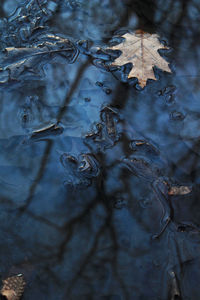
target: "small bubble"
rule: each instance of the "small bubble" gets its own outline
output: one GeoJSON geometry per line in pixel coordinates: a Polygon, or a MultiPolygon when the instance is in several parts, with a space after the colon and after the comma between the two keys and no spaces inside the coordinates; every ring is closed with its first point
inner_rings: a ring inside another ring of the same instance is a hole
{"type": "Polygon", "coordinates": [[[105,91],[106,94],[108,95],[112,93],[112,90],[108,88],[106,88],[105,91]]]}
{"type": "Polygon", "coordinates": [[[103,87],[103,83],[99,81],[97,81],[96,84],[96,86],[103,87]]]}
{"type": "Polygon", "coordinates": [[[83,99],[86,101],[84,102],[90,102],[91,100],[91,98],[87,97],[83,99]]]}
{"type": "Polygon", "coordinates": [[[115,198],[114,204],[114,208],[119,209],[123,209],[121,208],[127,207],[127,201],[125,199],[121,198],[117,198],[116,200],[115,198]]]}
{"type": "Polygon", "coordinates": [[[171,104],[175,102],[174,99],[174,95],[166,95],[165,100],[167,104],[171,104]]]}
{"type": "Polygon", "coordinates": [[[27,123],[28,121],[28,115],[26,114],[25,113],[22,117],[22,119],[23,123],[27,123]]]}
{"type": "Polygon", "coordinates": [[[146,208],[151,206],[152,205],[152,201],[150,199],[146,198],[143,198],[139,200],[140,205],[142,208],[146,208]]]}

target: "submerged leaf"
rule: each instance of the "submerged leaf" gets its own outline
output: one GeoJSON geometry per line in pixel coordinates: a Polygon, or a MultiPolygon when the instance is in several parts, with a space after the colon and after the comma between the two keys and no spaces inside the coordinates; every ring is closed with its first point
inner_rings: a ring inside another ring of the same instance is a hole
{"type": "Polygon", "coordinates": [[[8,74],[8,80],[19,80],[19,77],[30,73],[35,76],[38,76],[38,74],[41,70],[41,65],[43,65],[53,58],[57,55],[61,56],[69,63],[74,61],[77,56],[78,52],[77,48],[67,39],[57,36],[51,34],[47,34],[40,37],[40,40],[36,43],[28,47],[17,48],[13,47],[8,47],[3,50],[0,55],[0,72],[8,74]]]}
{"type": "Polygon", "coordinates": [[[131,62],[133,66],[127,78],[137,77],[139,84],[142,88],[146,86],[147,79],[151,79],[156,80],[156,78],[154,74],[153,67],[156,66],[162,70],[171,73],[170,69],[167,62],[159,55],[158,50],[161,49],[169,49],[160,43],[158,39],[159,36],[156,34],[152,34],[146,33],[140,30],[135,31],[137,32],[131,33],[127,33],[122,36],[125,40],[118,45],[114,46],[109,49],[114,50],[119,50],[123,53],[114,61],[115,62],[111,65],[116,66],[121,66],[131,62]]]}

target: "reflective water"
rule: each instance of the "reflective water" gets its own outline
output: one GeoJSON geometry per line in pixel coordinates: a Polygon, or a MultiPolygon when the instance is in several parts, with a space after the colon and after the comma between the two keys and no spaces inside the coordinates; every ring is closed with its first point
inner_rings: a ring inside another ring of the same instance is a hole
{"type": "Polygon", "coordinates": [[[2,0],[0,6],[0,69],[0,219],[1,253],[0,258],[1,278],[23,272],[27,282],[24,299],[107,299],[111,300],[132,299],[162,299],[199,299],[200,261],[200,226],[199,183],[200,179],[199,140],[200,115],[199,88],[199,7],[199,0],[119,1],[114,0],[72,1],[39,0],[23,1],[2,0]],[[149,81],[144,90],[140,89],[135,79],[127,80],[125,74],[129,66],[110,72],[107,67],[114,54],[105,51],[113,37],[138,28],[158,33],[163,41],[172,50],[160,52],[170,64],[172,75],[155,68],[157,81],[149,81]]]}

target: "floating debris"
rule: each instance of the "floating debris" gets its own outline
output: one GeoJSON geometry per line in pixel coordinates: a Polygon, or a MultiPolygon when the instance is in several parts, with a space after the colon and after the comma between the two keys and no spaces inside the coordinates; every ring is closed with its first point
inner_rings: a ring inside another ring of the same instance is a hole
{"type": "Polygon", "coordinates": [[[148,161],[141,158],[133,157],[128,157],[130,158],[125,158],[121,161],[127,166],[129,170],[139,177],[142,177],[151,182],[152,182],[158,178],[160,174],[159,175],[159,170],[153,165],[149,162],[148,161]]]}
{"type": "Polygon", "coordinates": [[[28,47],[8,47],[4,48],[0,55],[0,64],[1,66],[0,71],[6,75],[8,71],[9,76],[7,76],[7,83],[11,81],[15,82],[20,82],[22,79],[30,77],[31,78],[42,78],[44,74],[42,72],[42,66],[50,62],[55,58],[59,57],[63,59],[68,63],[73,63],[78,56],[79,52],[75,45],[67,39],[51,34],[45,34],[40,36],[40,38],[37,42],[33,44],[28,47]]]}
{"type": "Polygon", "coordinates": [[[132,140],[130,143],[130,147],[134,152],[138,151],[146,154],[146,155],[150,154],[151,155],[157,156],[160,155],[160,152],[151,144],[144,140],[132,140]]]}
{"type": "Polygon", "coordinates": [[[102,122],[97,124],[96,125],[96,130],[87,134],[86,136],[85,143],[91,146],[93,150],[98,152],[99,151],[109,148],[113,147],[116,143],[119,140],[120,136],[118,132],[117,124],[119,120],[118,111],[108,106],[106,106],[101,110],[100,117],[102,122]]]}
{"type": "Polygon", "coordinates": [[[152,206],[152,200],[148,198],[141,198],[140,200],[139,198],[139,203],[142,208],[147,208],[152,206]]]}
{"type": "Polygon", "coordinates": [[[158,92],[158,96],[160,96],[164,97],[165,100],[167,104],[173,104],[175,100],[176,87],[172,85],[168,86],[158,92]]]}
{"type": "Polygon", "coordinates": [[[169,189],[168,194],[171,195],[185,195],[191,193],[192,190],[191,187],[187,186],[173,186],[169,189]]]}
{"type": "Polygon", "coordinates": [[[172,111],[174,112],[171,112],[170,117],[170,119],[176,121],[180,121],[184,120],[185,116],[180,112],[176,111],[172,111]]]}
{"type": "Polygon", "coordinates": [[[117,135],[116,128],[116,122],[119,120],[115,117],[117,117],[117,111],[111,108],[111,107],[105,106],[101,111],[101,120],[105,123],[106,127],[107,135],[108,133],[109,137],[113,137],[115,139],[117,135]]]}
{"type": "Polygon", "coordinates": [[[153,182],[152,187],[158,201],[159,201],[163,211],[162,217],[161,221],[162,227],[159,232],[153,235],[152,238],[153,239],[157,239],[161,237],[161,236],[165,231],[170,223],[171,223],[172,219],[171,214],[172,216],[172,210],[169,204],[168,199],[168,195],[169,183],[164,180],[162,180],[158,179],[153,182]]]}
{"type": "Polygon", "coordinates": [[[5,297],[8,300],[20,300],[24,292],[24,289],[26,284],[24,278],[22,274],[20,274],[10,277],[6,278],[8,279],[3,280],[3,286],[1,290],[1,295],[5,297]]]}
{"type": "Polygon", "coordinates": [[[181,300],[181,295],[180,290],[178,285],[178,281],[176,275],[174,271],[170,271],[169,274],[171,278],[171,295],[170,300],[181,300]]]}
{"type": "Polygon", "coordinates": [[[83,176],[88,177],[86,178],[90,178],[97,177],[98,176],[100,171],[98,162],[97,161],[95,157],[91,154],[81,154],[81,156],[79,158],[79,170],[83,176]]]}
{"type": "Polygon", "coordinates": [[[36,139],[44,138],[50,136],[54,135],[58,135],[62,134],[64,130],[63,127],[57,124],[52,124],[44,128],[37,130],[33,132],[30,138],[35,140],[36,139]]]}
{"type": "Polygon", "coordinates": [[[92,154],[88,153],[79,155],[79,157],[76,157],[66,153],[63,153],[60,158],[60,161],[63,167],[66,169],[67,173],[67,180],[65,181],[65,185],[78,186],[87,186],[91,184],[91,180],[99,175],[100,171],[100,169],[99,164],[97,160],[92,154]]]}
{"type": "Polygon", "coordinates": [[[158,92],[158,95],[161,96],[169,95],[170,93],[170,95],[174,93],[176,91],[176,87],[172,85],[170,85],[164,88],[158,92]]]}
{"type": "Polygon", "coordinates": [[[97,80],[96,85],[102,88],[103,92],[107,94],[108,95],[112,93],[112,90],[103,83],[98,81],[97,80]]]}
{"type": "Polygon", "coordinates": [[[182,222],[179,224],[177,224],[177,231],[182,232],[189,232],[191,231],[200,233],[200,227],[197,225],[193,223],[189,222],[182,222]]]}

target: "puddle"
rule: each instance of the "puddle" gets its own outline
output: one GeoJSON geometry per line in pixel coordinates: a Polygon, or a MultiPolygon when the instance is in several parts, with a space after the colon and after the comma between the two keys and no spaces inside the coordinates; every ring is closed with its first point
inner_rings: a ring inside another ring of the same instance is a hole
{"type": "Polygon", "coordinates": [[[77,1],[33,0],[20,1],[2,0],[0,7],[0,204],[1,237],[0,274],[1,280],[22,273],[26,282],[23,300],[37,299],[93,299],[97,300],[144,299],[199,299],[199,226],[200,211],[199,200],[200,167],[199,152],[199,54],[199,2],[194,0],[185,2],[168,0],[151,1],[81,0],[77,1]],[[154,68],[156,80],[148,80],[144,90],[139,86],[137,80],[126,78],[132,66],[128,64],[119,69],[110,65],[120,53],[107,50],[112,46],[120,43],[123,34],[139,29],[158,34],[161,42],[171,49],[158,52],[169,63],[172,73],[163,72],[159,68],[154,68]]]}

